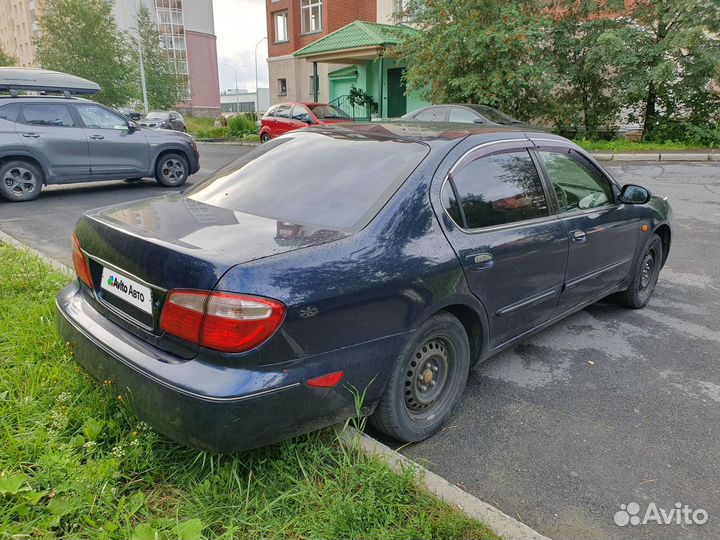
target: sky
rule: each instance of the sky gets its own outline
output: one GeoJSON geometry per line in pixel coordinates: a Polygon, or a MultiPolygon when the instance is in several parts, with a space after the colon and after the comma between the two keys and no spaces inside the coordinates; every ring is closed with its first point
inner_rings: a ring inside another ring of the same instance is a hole
{"type": "MultiPolygon", "coordinates": [[[[237,70],[239,88],[253,91],[255,86],[255,63],[253,58],[255,46],[267,33],[264,0],[213,0],[215,28],[217,41],[220,87],[221,91],[235,88],[235,72],[226,65],[236,66],[237,70]]],[[[267,41],[263,41],[257,48],[257,58],[259,87],[268,87],[267,62],[267,41]]]]}

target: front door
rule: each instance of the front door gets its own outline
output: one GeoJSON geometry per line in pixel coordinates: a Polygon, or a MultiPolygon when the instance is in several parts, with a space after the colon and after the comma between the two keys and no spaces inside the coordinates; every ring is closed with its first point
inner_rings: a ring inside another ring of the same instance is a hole
{"type": "Polygon", "coordinates": [[[580,154],[571,149],[559,147],[541,147],[538,151],[543,166],[555,193],[559,214],[568,234],[569,250],[566,277],[557,312],[562,313],[608,292],[623,281],[630,272],[640,231],[638,218],[629,218],[625,206],[616,202],[616,195],[612,183],[603,172],[580,154]]]}
{"type": "Polygon", "coordinates": [[[455,224],[446,233],[462,264],[469,287],[484,305],[488,317],[491,349],[497,347],[547,321],[555,310],[562,287],[567,258],[568,242],[564,226],[558,217],[551,212],[539,173],[528,150],[529,143],[518,142],[505,149],[488,154],[486,149],[462,158],[445,181],[441,193],[443,207],[455,224]]]}
{"type": "Polygon", "coordinates": [[[91,168],[93,177],[104,178],[132,178],[141,177],[150,173],[149,154],[149,144],[141,130],[130,131],[125,119],[99,105],[83,104],[76,107],[89,143],[91,168]]]}
{"type": "Polygon", "coordinates": [[[407,100],[405,92],[405,86],[402,80],[403,68],[393,68],[387,70],[388,84],[388,108],[387,115],[390,119],[402,116],[407,113],[407,100]]]}
{"type": "Polygon", "coordinates": [[[293,129],[294,129],[291,119],[292,104],[280,104],[276,110],[275,115],[275,121],[272,128],[272,137],[277,137],[293,129]]]}
{"type": "Polygon", "coordinates": [[[89,145],[83,130],[75,121],[67,104],[61,103],[33,103],[24,105],[16,124],[16,131],[29,150],[43,162],[50,174],[49,182],[58,181],[71,181],[90,177],[90,169],[89,145]]]}

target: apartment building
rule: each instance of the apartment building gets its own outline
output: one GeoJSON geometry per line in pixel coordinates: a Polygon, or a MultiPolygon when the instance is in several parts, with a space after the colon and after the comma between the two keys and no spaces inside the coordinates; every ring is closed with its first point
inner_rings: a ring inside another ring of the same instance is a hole
{"type": "MultiPolygon", "coordinates": [[[[136,9],[144,3],[156,24],[161,37],[161,45],[173,63],[176,72],[184,83],[181,88],[182,100],[177,107],[181,111],[199,116],[217,116],[220,112],[219,85],[216,41],[212,0],[116,0],[114,4],[114,15],[120,31],[131,33],[136,31],[136,9]]],[[[41,0],[0,0],[0,48],[18,59],[20,66],[36,67],[34,40],[39,35],[37,24],[38,10],[43,8],[41,0]]]]}
{"type": "MultiPolygon", "coordinates": [[[[313,64],[305,59],[294,56],[296,51],[355,21],[377,22],[391,24],[393,19],[393,14],[399,6],[399,0],[266,0],[268,47],[268,62],[270,93],[270,99],[272,104],[284,101],[312,101],[314,92],[313,64]]],[[[348,65],[341,63],[317,63],[318,89],[318,101],[330,101],[330,91],[328,74],[348,65]]]]}

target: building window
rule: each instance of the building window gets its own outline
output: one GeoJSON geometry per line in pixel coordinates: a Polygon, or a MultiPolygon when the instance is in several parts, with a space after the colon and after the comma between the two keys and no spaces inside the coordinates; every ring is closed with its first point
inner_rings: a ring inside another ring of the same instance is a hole
{"type": "Polygon", "coordinates": [[[283,96],[287,95],[287,81],[285,78],[281,78],[279,79],[278,80],[278,95],[283,96]]]}
{"type": "Polygon", "coordinates": [[[275,40],[276,43],[282,42],[286,42],[289,40],[288,29],[288,15],[287,11],[280,12],[274,13],[274,18],[275,40]]]}
{"type": "Polygon", "coordinates": [[[303,33],[310,33],[322,31],[322,0],[301,0],[301,25],[303,33]]]}

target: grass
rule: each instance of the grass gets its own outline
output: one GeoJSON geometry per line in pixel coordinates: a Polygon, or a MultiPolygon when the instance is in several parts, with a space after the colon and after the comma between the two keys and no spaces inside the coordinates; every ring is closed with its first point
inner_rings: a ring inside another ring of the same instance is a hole
{"type": "Polygon", "coordinates": [[[256,132],[257,130],[253,121],[249,129],[241,136],[233,136],[228,127],[215,127],[215,118],[210,118],[189,117],[185,119],[187,131],[198,140],[209,139],[219,139],[236,142],[259,142],[259,136],[256,132]]]}
{"type": "Polygon", "coordinates": [[[608,141],[596,141],[585,139],[573,141],[587,151],[616,152],[652,152],[675,151],[689,151],[702,150],[707,151],[707,149],[700,146],[670,141],[660,143],[650,142],[638,142],[620,139],[608,141]]]}
{"type": "Polygon", "coordinates": [[[245,454],[224,456],[209,455],[171,442],[138,420],[130,406],[109,388],[95,382],[73,360],[67,348],[57,339],[53,325],[53,299],[68,279],[25,252],[0,243],[0,503],[0,538],[13,537],[122,539],[127,538],[428,538],[497,538],[490,530],[415,488],[411,474],[396,475],[381,462],[340,444],[330,429],[245,454]]]}

